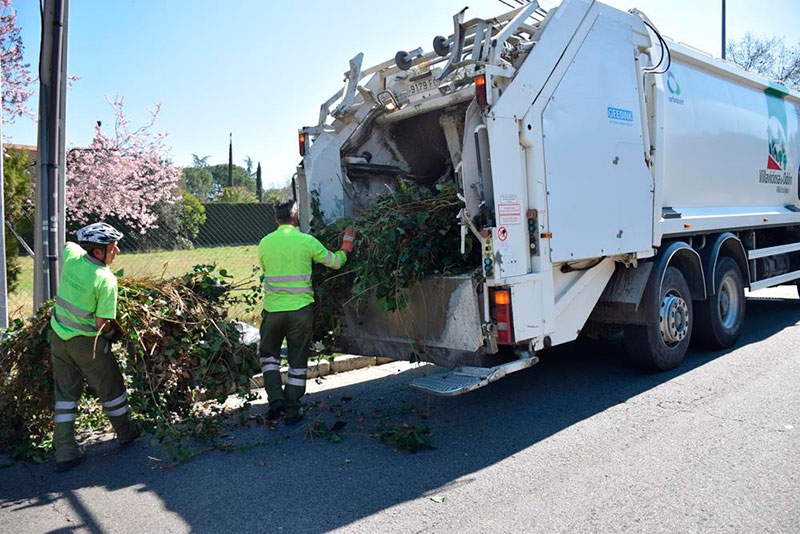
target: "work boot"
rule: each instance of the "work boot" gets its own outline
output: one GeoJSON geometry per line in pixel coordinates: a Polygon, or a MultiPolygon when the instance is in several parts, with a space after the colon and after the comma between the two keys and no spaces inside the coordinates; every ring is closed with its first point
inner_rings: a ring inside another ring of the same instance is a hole
{"type": "Polygon", "coordinates": [[[304,416],[302,408],[297,415],[291,416],[287,416],[284,421],[286,426],[294,426],[304,420],[304,416]]]}
{"type": "Polygon", "coordinates": [[[81,455],[71,460],[60,462],[56,462],[56,469],[55,467],[56,472],[61,473],[68,471],[83,462],[85,456],[81,455]]]}
{"type": "Polygon", "coordinates": [[[133,427],[131,432],[123,436],[117,435],[117,441],[120,446],[125,446],[130,444],[140,437],[141,434],[138,428],[133,427]]]}
{"type": "Polygon", "coordinates": [[[266,420],[268,423],[272,423],[278,420],[282,416],[284,415],[284,402],[281,400],[277,400],[269,403],[269,407],[266,416],[266,420]]]}

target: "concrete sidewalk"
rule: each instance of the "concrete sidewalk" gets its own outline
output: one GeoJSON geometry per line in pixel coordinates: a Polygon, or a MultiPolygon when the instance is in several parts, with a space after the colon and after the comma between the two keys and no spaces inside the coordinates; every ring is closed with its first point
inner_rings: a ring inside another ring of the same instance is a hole
{"type": "MultiPolygon", "coordinates": [[[[309,359],[307,379],[310,379],[327,376],[333,374],[356,370],[394,362],[395,360],[391,358],[354,355],[340,355],[331,360],[321,358],[315,359],[309,359]]],[[[252,389],[264,388],[263,375],[260,373],[251,377],[250,384],[252,389]]],[[[281,366],[281,373],[282,379],[285,384],[288,372],[288,366],[281,366]]]]}

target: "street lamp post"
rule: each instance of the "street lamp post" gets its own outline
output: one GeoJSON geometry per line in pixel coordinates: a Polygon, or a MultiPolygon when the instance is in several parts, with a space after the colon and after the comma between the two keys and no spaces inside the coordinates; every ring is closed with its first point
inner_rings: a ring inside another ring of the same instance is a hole
{"type": "Polygon", "coordinates": [[[726,0],[722,0],[722,12],[721,35],[721,51],[721,58],[724,60],[726,57],[726,0]]]}

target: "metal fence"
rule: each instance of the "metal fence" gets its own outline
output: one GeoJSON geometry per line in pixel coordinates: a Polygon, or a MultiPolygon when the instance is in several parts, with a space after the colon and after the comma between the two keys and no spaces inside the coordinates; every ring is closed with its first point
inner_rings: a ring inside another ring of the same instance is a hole
{"type": "MultiPolygon", "coordinates": [[[[122,251],[112,266],[113,270],[130,279],[171,277],[183,274],[199,264],[213,264],[227,272],[237,284],[257,283],[258,271],[257,245],[261,238],[275,228],[272,207],[267,204],[205,204],[206,219],[195,236],[184,239],[177,239],[181,229],[161,226],[142,233],[125,227],[117,221],[108,221],[121,227],[126,236],[120,243],[122,251]]],[[[13,226],[15,234],[7,232],[7,246],[15,253],[17,274],[15,283],[9,287],[8,300],[9,320],[21,319],[30,315],[33,309],[33,260],[26,247],[33,249],[34,212],[32,207],[13,226]]],[[[255,322],[255,313],[241,309],[230,310],[233,318],[255,322]]],[[[74,239],[74,229],[68,226],[67,239],[74,239]]]]}

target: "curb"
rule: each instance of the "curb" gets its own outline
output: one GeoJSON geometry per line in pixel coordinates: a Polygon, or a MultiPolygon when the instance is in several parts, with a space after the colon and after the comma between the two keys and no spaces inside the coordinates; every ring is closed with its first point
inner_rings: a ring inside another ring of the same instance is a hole
{"type": "MultiPolygon", "coordinates": [[[[309,360],[308,367],[307,379],[311,379],[337,373],[345,372],[388,363],[396,361],[394,359],[383,357],[374,357],[355,355],[343,355],[335,357],[332,361],[323,359],[309,360]]],[[[251,389],[259,389],[264,387],[263,374],[259,373],[251,377],[250,382],[251,389]]],[[[282,366],[280,370],[282,381],[285,384],[288,372],[288,366],[282,366]]]]}

